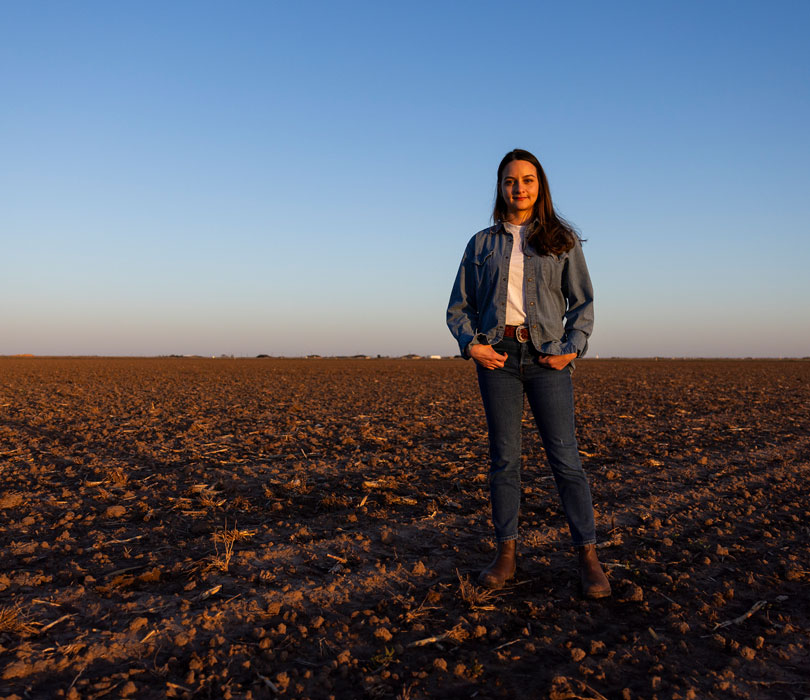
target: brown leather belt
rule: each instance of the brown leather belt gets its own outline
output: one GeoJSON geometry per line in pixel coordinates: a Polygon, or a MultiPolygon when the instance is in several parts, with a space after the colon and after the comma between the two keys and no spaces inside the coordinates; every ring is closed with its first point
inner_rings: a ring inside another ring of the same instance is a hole
{"type": "Polygon", "coordinates": [[[519,342],[524,343],[529,340],[529,332],[527,327],[522,325],[520,326],[506,325],[504,329],[504,336],[509,338],[513,337],[517,339],[519,342]]]}

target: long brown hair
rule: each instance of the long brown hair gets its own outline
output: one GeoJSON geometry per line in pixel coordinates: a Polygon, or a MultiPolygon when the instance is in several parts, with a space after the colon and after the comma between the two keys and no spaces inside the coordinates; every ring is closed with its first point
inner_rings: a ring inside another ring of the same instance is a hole
{"type": "Polygon", "coordinates": [[[582,241],[572,225],[560,216],[554,209],[547,179],[544,170],[536,157],[531,153],[522,149],[514,149],[505,155],[498,168],[495,203],[492,217],[494,222],[506,221],[507,207],[501,191],[501,181],[505,167],[512,161],[519,160],[528,162],[536,168],[539,185],[539,194],[534,206],[532,221],[527,232],[527,242],[541,255],[555,254],[559,255],[573,248],[577,241],[582,241]]]}

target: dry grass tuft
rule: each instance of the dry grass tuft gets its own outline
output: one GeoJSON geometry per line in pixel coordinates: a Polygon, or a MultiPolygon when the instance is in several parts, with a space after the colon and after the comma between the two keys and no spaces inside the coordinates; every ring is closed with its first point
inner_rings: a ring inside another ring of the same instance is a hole
{"type": "Polygon", "coordinates": [[[415,684],[411,683],[412,684],[405,684],[397,695],[395,700],[412,700],[413,697],[412,692],[414,692],[415,684]]]}
{"type": "Polygon", "coordinates": [[[491,601],[496,597],[496,592],[488,589],[482,588],[471,582],[468,576],[462,576],[458,571],[456,571],[459,582],[459,588],[458,593],[462,600],[472,608],[483,609],[492,609],[491,601]]]}
{"type": "Polygon", "coordinates": [[[227,502],[227,498],[224,498],[216,485],[197,484],[192,486],[191,490],[198,498],[201,506],[205,508],[218,508],[222,506],[227,502]]]}
{"type": "Polygon", "coordinates": [[[22,636],[26,636],[35,632],[37,627],[28,622],[19,607],[15,606],[4,606],[0,608],[0,633],[8,633],[22,636]]]}
{"type": "Polygon", "coordinates": [[[122,487],[126,486],[129,480],[129,474],[121,467],[114,467],[108,471],[107,476],[108,479],[111,484],[118,487],[122,487]]]}
{"type": "Polygon", "coordinates": [[[251,537],[253,533],[246,530],[238,530],[235,525],[231,530],[226,524],[223,530],[214,533],[212,537],[214,544],[216,554],[210,558],[206,570],[217,569],[223,572],[227,572],[234,550],[234,546],[237,541],[251,537]]]}

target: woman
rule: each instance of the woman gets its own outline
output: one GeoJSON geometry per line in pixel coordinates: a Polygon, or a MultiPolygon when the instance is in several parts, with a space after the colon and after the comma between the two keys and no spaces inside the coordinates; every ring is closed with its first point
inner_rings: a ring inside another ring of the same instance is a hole
{"type": "Polygon", "coordinates": [[[525,394],[532,410],[550,464],[579,561],[582,592],[587,599],[610,596],[610,586],[596,556],[594,516],[590,490],[581,465],[574,430],[574,407],[571,375],[573,359],[584,354],[593,324],[593,293],[578,234],[554,210],[545,174],[535,155],[517,148],[506,155],[499,165],[493,219],[495,225],[476,234],[466,247],[451,295],[446,320],[464,356],[475,360],[489,434],[490,461],[489,480],[492,517],[497,543],[496,559],[478,576],[481,585],[498,589],[515,574],[520,494],[521,424],[525,394]]]}

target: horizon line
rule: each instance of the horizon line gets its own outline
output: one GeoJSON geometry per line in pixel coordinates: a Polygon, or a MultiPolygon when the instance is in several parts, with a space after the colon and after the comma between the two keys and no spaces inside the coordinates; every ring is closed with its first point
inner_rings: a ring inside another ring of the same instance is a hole
{"type": "MultiPolygon", "coordinates": [[[[464,359],[460,354],[445,355],[433,354],[406,353],[399,355],[367,354],[361,353],[324,355],[313,353],[294,355],[274,355],[262,353],[255,355],[238,355],[230,353],[223,353],[218,355],[196,354],[133,354],[111,355],[85,354],[48,354],[17,353],[13,354],[0,354],[0,359],[205,359],[209,360],[296,359],[354,359],[363,360],[386,359],[431,359],[435,360],[464,359]]],[[[576,362],[603,360],[707,360],[783,361],[785,360],[800,361],[810,360],[810,356],[744,356],[706,355],[696,356],[640,355],[636,356],[620,355],[601,356],[597,355],[576,358],[576,362]]]]}

